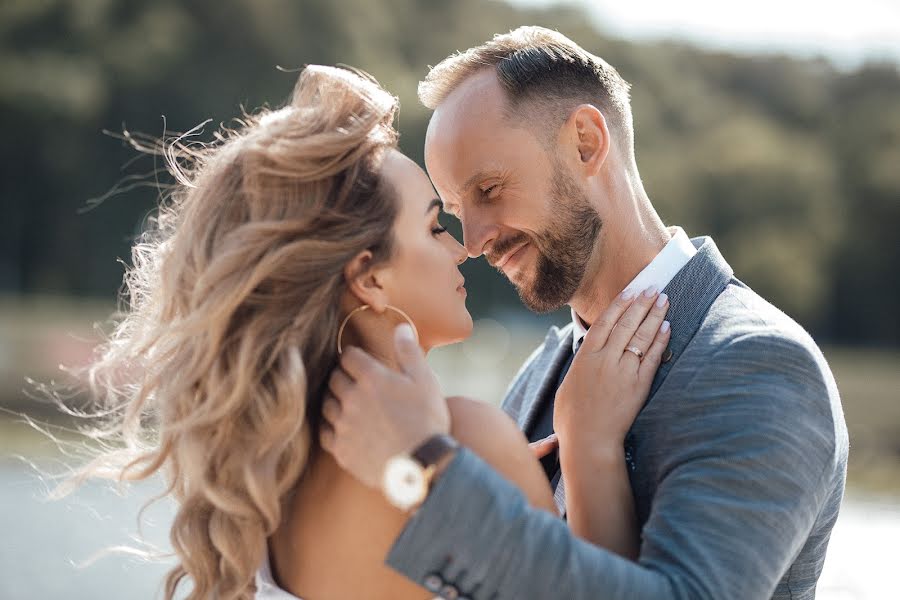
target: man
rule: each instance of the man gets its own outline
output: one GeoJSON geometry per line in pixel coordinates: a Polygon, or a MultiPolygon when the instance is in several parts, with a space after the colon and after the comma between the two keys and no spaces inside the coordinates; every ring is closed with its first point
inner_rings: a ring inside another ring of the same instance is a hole
{"type": "MultiPolygon", "coordinates": [[[[514,381],[502,406],[534,442],[552,433],[554,425],[554,396],[586,330],[623,289],[663,288],[670,302],[671,341],[664,361],[624,446],[642,535],[638,562],[630,562],[572,536],[564,521],[528,507],[519,492],[468,450],[446,443],[439,453],[434,445],[449,428],[446,410],[409,336],[398,336],[398,350],[409,368],[398,375],[359,352],[345,353],[344,366],[352,371],[357,384],[330,402],[322,443],[352,474],[376,486],[390,460],[429,449],[437,475],[386,560],[393,568],[446,598],[708,598],[713,599],[812,598],[844,490],[848,440],[836,384],[818,347],[801,327],[738,281],[710,238],[688,239],[681,229],[666,229],[644,191],[634,157],[634,139],[627,84],[611,66],[558,33],[535,27],[524,27],[439,63],[420,86],[420,98],[434,111],[426,139],[426,165],[447,210],[460,218],[469,255],[484,255],[513,282],[527,307],[541,312],[569,304],[574,323],[560,330],[553,328],[514,381]]],[[[566,488],[555,453],[542,460],[563,514],[566,496],[585,491],[566,488]]],[[[559,438],[591,439],[592,421],[569,419],[559,438]]]]}

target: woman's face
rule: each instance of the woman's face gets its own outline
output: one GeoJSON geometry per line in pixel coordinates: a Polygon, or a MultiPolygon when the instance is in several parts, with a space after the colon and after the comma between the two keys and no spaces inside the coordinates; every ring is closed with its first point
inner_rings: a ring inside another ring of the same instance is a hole
{"type": "Polygon", "coordinates": [[[394,250],[392,258],[380,271],[380,279],[388,303],[407,312],[417,327],[421,346],[427,349],[460,341],[471,335],[472,319],[465,306],[466,293],[463,276],[457,267],[468,257],[465,249],[449,232],[445,231],[438,219],[442,211],[442,205],[426,173],[414,162],[398,151],[392,149],[384,159],[382,175],[397,194],[398,214],[394,224],[394,250]]]}

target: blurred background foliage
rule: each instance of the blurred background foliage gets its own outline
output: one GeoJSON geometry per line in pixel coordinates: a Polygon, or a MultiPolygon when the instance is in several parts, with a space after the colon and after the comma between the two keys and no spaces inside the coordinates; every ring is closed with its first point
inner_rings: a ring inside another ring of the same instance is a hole
{"type": "MultiPolygon", "coordinates": [[[[194,0],[188,3],[163,0],[6,0],[0,7],[0,107],[4,218],[0,247],[0,291],[9,294],[60,294],[110,298],[122,279],[116,256],[128,260],[130,242],[157,198],[152,171],[161,166],[100,132],[130,130],[156,135],[187,130],[206,119],[225,123],[245,109],[282,103],[292,88],[296,69],[307,63],[345,63],[366,69],[401,98],[402,150],[420,162],[428,112],[418,104],[414,89],[428,67],[447,55],[526,22],[557,28],[616,66],[633,85],[638,163],[648,191],[666,222],[683,225],[690,235],[713,235],[740,278],[808,327],[818,338],[844,344],[894,346],[900,338],[898,311],[900,244],[900,78],[895,64],[869,64],[847,73],[822,60],[730,55],[673,43],[636,43],[604,37],[575,7],[524,9],[494,1],[366,0],[194,0]],[[95,206],[90,202],[117,185],[121,192],[95,206]]],[[[477,316],[519,306],[509,286],[479,259],[466,267],[472,290],[470,305],[477,316]]]]}

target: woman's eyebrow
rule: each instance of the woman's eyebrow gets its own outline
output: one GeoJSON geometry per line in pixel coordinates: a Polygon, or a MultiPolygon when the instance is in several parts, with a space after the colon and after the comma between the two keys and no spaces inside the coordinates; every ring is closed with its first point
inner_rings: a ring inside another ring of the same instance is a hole
{"type": "Polygon", "coordinates": [[[430,202],[425,212],[426,216],[428,214],[436,207],[443,212],[443,205],[442,201],[438,198],[433,198],[430,202]]]}

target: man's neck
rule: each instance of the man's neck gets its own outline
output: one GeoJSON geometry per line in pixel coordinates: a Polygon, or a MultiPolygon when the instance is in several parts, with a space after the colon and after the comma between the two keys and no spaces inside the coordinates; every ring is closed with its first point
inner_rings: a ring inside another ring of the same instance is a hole
{"type": "Polygon", "coordinates": [[[633,227],[623,228],[604,227],[582,285],[569,303],[586,326],[590,326],[635,277],[658,255],[672,238],[672,234],[667,230],[655,213],[640,221],[636,221],[633,227]]]}

